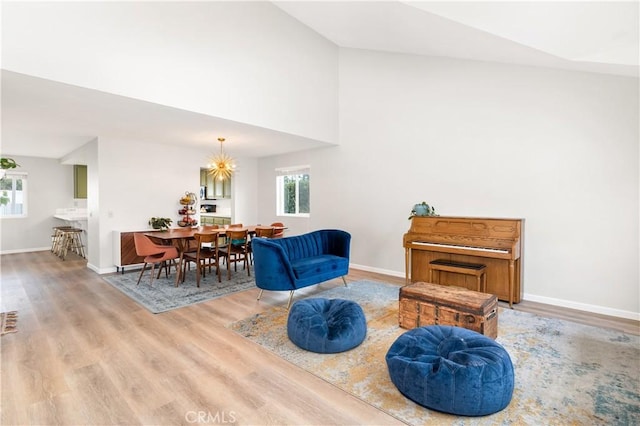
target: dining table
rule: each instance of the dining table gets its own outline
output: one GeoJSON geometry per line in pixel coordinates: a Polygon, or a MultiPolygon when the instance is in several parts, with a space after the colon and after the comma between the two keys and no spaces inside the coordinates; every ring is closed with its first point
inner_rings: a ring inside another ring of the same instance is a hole
{"type": "MultiPolygon", "coordinates": [[[[176,287],[178,286],[182,277],[182,269],[184,253],[189,249],[189,241],[195,240],[195,233],[210,233],[217,234],[221,237],[225,236],[228,229],[235,230],[247,230],[249,235],[252,236],[256,233],[256,228],[265,226],[263,225],[247,225],[249,226],[238,227],[216,228],[204,226],[179,228],[171,228],[167,230],[159,231],[150,231],[143,234],[164,244],[176,246],[179,256],[178,266],[176,276],[176,287]]],[[[276,230],[286,230],[286,227],[280,227],[266,226],[272,227],[276,230]]]]}

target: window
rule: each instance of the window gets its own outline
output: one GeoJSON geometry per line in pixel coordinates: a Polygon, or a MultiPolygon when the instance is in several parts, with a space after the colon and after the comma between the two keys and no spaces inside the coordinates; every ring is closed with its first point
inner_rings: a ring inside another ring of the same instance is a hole
{"type": "Polygon", "coordinates": [[[23,173],[7,173],[0,181],[0,217],[6,218],[13,217],[25,217],[27,214],[26,202],[27,186],[27,175],[23,173]]]}
{"type": "Polygon", "coordinates": [[[290,216],[309,217],[310,211],[310,191],[309,182],[310,184],[309,166],[299,166],[280,169],[276,169],[277,176],[276,180],[277,188],[277,215],[282,216],[290,216]]]}

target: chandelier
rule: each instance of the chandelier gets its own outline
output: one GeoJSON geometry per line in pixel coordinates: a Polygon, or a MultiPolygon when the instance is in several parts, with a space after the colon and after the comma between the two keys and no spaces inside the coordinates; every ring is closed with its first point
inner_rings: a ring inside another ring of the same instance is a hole
{"type": "Polygon", "coordinates": [[[224,153],[222,145],[226,138],[217,138],[220,143],[220,153],[214,156],[208,165],[209,173],[216,179],[223,181],[226,179],[230,178],[236,167],[234,160],[229,156],[224,153]]]}

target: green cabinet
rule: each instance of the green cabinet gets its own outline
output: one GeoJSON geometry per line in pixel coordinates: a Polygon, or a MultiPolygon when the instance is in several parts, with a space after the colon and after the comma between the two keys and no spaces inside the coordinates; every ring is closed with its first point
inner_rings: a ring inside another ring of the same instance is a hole
{"type": "Polygon", "coordinates": [[[74,165],[74,199],[87,199],[87,165],[74,165]]]}
{"type": "Polygon", "coordinates": [[[230,225],[231,223],[231,219],[230,217],[226,217],[208,216],[201,215],[200,220],[201,225],[219,225],[221,226],[226,225],[230,225]]]}
{"type": "Polygon", "coordinates": [[[222,181],[214,179],[213,176],[208,173],[208,169],[201,168],[200,173],[200,185],[206,187],[206,199],[220,199],[224,198],[229,199],[231,198],[231,178],[222,181]]]}
{"type": "Polygon", "coordinates": [[[230,225],[231,223],[231,218],[227,217],[218,217],[214,218],[214,224],[221,225],[230,225]]]}

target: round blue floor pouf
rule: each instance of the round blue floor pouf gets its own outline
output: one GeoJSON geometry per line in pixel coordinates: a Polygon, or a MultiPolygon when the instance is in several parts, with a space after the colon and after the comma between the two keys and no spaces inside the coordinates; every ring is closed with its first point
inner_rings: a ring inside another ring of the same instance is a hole
{"type": "Polygon", "coordinates": [[[433,325],[410,330],[398,337],[387,352],[386,360],[391,380],[401,393],[418,404],[431,409],[452,414],[468,416],[481,416],[495,413],[507,407],[511,400],[514,387],[514,374],[512,362],[508,353],[501,345],[490,338],[471,330],[450,326],[433,325]]]}
{"type": "Polygon", "coordinates": [[[346,351],[360,345],[366,336],[366,320],[362,308],[355,302],[349,300],[339,299],[312,298],[296,301],[291,307],[288,318],[287,329],[289,339],[298,346],[306,350],[319,353],[336,353],[346,351]]]}

